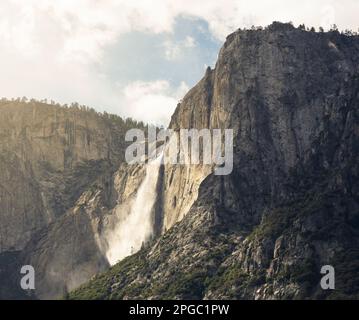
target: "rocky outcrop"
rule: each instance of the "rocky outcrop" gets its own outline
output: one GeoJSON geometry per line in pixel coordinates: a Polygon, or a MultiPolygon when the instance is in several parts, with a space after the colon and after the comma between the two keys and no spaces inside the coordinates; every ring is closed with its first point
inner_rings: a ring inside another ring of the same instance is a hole
{"type": "Polygon", "coordinates": [[[79,165],[89,161],[106,160],[113,163],[123,160],[123,131],[110,118],[100,117],[95,111],[85,111],[78,108],[62,108],[37,102],[25,103],[13,101],[3,101],[0,106],[0,164],[1,168],[0,177],[0,205],[1,209],[0,220],[0,252],[22,249],[34,232],[47,225],[57,217],[62,214],[75,202],[82,191],[90,182],[88,178],[80,174],[81,169],[74,169],[79,165]],[[73,175],[73,170],[77,170],[78,176],[73,175]]]}
{"type": "Polygon", "coordinates": [[[161,167],[156,185],[157,196],[151,214],[154,234],[149,242],[144,241],[141,250],[110,268],[107,254],[110,248],[109,237],[128,215],[147,172],[147,165],[128,165],[123,162],[126,145],[124,135],[128,128],[144,128],[142,124],[78,107],[64,108],[37,102],[0,101],[0,296],[7,298],[58,298],[75,289],[99,272],[103,272],[83,287],[69,294],[71,298],[125,299],[142,298],[247,299],[356,298],[359,291],[357,269],[359,264],[358,243],[359,239],[358,162],[359,41],[357,36],[348,37],[335,32],[323,33],[307,32],[286,24],[275,23],[262,30],[237,31],[229,36],[220,52],[215,69],[208,68],[202,80],[185,96],[172,117],[170,127],[176,131],[182,128],[234,129],[234,170],[229,176],[214,176],[211,166],[173,165],[167,164],[161,167]],[[23,264],[31,264],[36,270],[36,296],[26,296],[19,288],[19,269],[23,264]],[[336,268],[336,292],[324,291],[319,288],[320,266],[331,264],[336,268]]]}
{"type": "Polygon", "coordinates": [[[110,218],[118,202],[122,202],[133,195],[144,175],[140,167],[128,167],[124,162],[126,143],[124,137],[127,130],[136,127],[144,129],[143,125],[129,119],[125,121],[118,117],[99,114],[87,108],[75,106],[68,108],[35,102],[6,101],[1,101],[0,112],[0,255],[12,259],[0,259],[11,263],[1,263],[2,279],[9,278],[1,293],[3,297],[22,297],[19,288],[20,267],[29,263],[35,268],[37,283],[36,297],[41,298],[57,298],[88,280],[95,274],[109,267],[106,257],[106,245],[102,237],[104,230],[112,227],[110,218]]]}
{"type": "MultiPolygon", "coordinates": [[[[359,39],[355,36],[348,37],[335,32],[324,33],[306,32],[287,24],[275,23],[262,30],[238,31],[228,36],[214,70],[208,69],[204,77],[186,96],[172,117],[171,128],[232,128],[235,132],[235,148],[234,170],[230,176],[217,176],[191,168],[193,175],[198,177],[199,191],[186,215],[175,213],[173,221],[181,220],[160,237],[138,253],[124,260],[69,296],[74,299],[133,299],[144,298],[245,299],[358,298],[358,243],[359,239],[358,164],[359,39]],[[336,291],[325,291],[320,288],[320,267],[328,264],[336,268],[336,291]]],[[[175,168],[178,175],[174,183],[181,180],[180,168],[175,168]]],[[[181,198],[187,196],[179,190],[181,198]]]]}

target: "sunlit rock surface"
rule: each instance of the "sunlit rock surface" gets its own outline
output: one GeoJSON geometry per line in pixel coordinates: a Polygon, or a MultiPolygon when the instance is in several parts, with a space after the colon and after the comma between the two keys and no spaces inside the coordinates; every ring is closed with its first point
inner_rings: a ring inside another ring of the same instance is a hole
{"type": "MultiPolygon", "coordinates": [[[[228,176],[202,175],[206,178],[200,184],[198,196],[188,212],[180,222],[172,226],[165,234],[135,255],[126,259],[69,296],[74,299],[136,299],[141,298],[210,299],[253,299],[358,298],[359,235],[358,166],[359,40],[357,36],[347,37],[336,32],[318,33],[296,29],[289,24],[275,23],[263,30],[238,31],[228,36],[221,50],[214,70],[208,69],[204,77],[184,98],[172,117],[171,127],[175,129],[186,128],[233,128],[235,132],[235,160],[233,173],[228,176]],[[336,291],[325,291],[319,287],[321,265],[334,265],[336,272],[336,291]]],[[[193,168],[193,176],[203,176],[193,168]]],[[[183,176],[177,168],[179,182],[183,176]]]]}

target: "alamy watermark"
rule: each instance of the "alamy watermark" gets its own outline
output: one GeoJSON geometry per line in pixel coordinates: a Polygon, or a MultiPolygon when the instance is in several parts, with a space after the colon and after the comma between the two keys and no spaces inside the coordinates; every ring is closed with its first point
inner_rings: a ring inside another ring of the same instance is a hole
{"type": "MultiPolygon", "coordinates": [[[[335,270],[333,266],[329,265],[324,265],[326,266],[322,266],[320,272],[323,276],[320,281],[320,285],[323,290],[334,290],[335,288],[335,270]]],[[[24,275],[21,279],[20,281],[20,285],[23,290],[35,290],[35,272],[34,268],[30,265],[26,265],[21,267],[20,273],[24,275]]]]}
{"type": "Polygon", "coordinates": [[[333,266],[329,265],[324,265],[326,266],[322,266],[320,274],[324,275],[321,279],[320,284],[322,289],[325,290],[334,290],[335,288],[335,270],[333,266]]]}
{"type": "Polygon", "coordinates": [[[24,267],[23,265],[20,271],[21,274],[24,274],[20,281],[20,285],[23,290],[35,290],[35,272],[34,268],[30,265],[25,265],[24,267]]]}
{"type": "Polygon", "coordinates": [[[215,175],[229,175],[233,169],[233,129],[182,129],[177,130],[169,129],[157,129],[153,127],[149,127],[147,137],[144,131],[139,129],[130,129],[126,134],[125,138],[127,142],[133,142],[126,150],[125,156],[127,163],[131,164],[136,163],[144,163],[155,159],[161,156],[164,164],[174,164],[197,165],[201,164],[214,166],[214,171],[215,175]]]}

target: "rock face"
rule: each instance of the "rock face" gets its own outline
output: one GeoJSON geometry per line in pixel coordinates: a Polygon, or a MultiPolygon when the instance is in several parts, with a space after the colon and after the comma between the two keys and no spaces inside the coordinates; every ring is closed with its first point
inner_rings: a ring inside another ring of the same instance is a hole
{"type": "Polygon", "coordinates": [[[70,298],[113,299],[154,298],[239,299],[359,298],[359,249],[358,157],[359,145],[358,111],[359,93],[359,40],[357,36],[347,37],[336,32],[322,33],[308,32],[294,28],[289,24],[274,23],[263,30],[238,31],[228,36],[214,70],[208,69],[204,77],[185,97],[172,117],[171,128],[233,128],[235,133],[234,149],[234,170],[230,176],[216,176],[202,168],[166,168],[164,175],[164,220],[170,229],[138,253],[127,258],[83,287],[70,294],[70,298]],[[330,264],[336,269],[336,291],[325,291],[320,288],[321,267],[330,264]],[[178,200],[186,198],[189,194],[191,199],[189,212],[177,208],[178,200]],[[191,197],[188,189],[196,176],[195,196],[191,197]],[[169,210],[171,201],[175,204],[171,215],[169,210]]]}
{"type": "Polygon", "coordinates": [[[124,137],[126,131],[136,127],[144,129],[142,124],[78,107],[65,108],[36,102],[0,101],[0,297],[5,298],[58,298],[75,289],[99,272],[106,271],[81,288],[70,293],[70,298],[113,299],[150,298],[237,299],[358,298],[359,235],[358,164],[359,39],[355,36],[347,37],[336,32],[324,33],[306,32],[285,24],[275,23],[263,30],[238,31],[228,36],[214,70],[207,69],[204,77],[184,98],[177,108],[171,120],[170,129],[234,129],[234,170],[229,176],[215,176],[208,165],[165,165],[160,168],[156,184],[157,195],[151,214],[153,229],[152,241],[144,242],[141,250],[110,268],[108,254],[111,244],[108,239],[131,211],[131,206],[146,175],[147,165],[129,165],[124,162],[126,143],[124,137]],[[20,266],[31,264],[36,270],[36,291],[29,297],[19,288],[20,266]],[[319,285],[321,265],[333,265],[336,272],[336,291],[322,291],[319,285]]]}
{"type": "Polygon", "coordinates": [[[36,269],[36,297],[41,298],[53,298],[60,297],[66,292],[75,288],[109,266],[105,255],[106,249],[102,237],[103,230],[110,224],[109,219],[118,201],[123,201],[134,194],[143,176],[140,168],[129,167],[124,164],[125,149],[128,144],[123,137],[128,129],[138,127],[144,129],[143,125],[130,120],[123,121],[120,117],[99,114],[87,108],[75,106],[67,108],[37,102],[11,101],[2,100],[0,106],[0,271],[1,297],[23,297],[19,288],[20,267],[28,263],[36,269]]]}
{"type": "MultiPolygon", "coordinates": [[[[123,158],[122,147],[118,144],[124,141],[121,136],[122,132],[116,132],[117,128],[107,119],[101,118],[94,112],[85,112],[78,109],[67,109],[39,103],[3,102],[0,106],[0,202],[1,211],[0,218],[0,252],[21,250],[34,232],[48,224],[70,207],[83,188],[90,183],[86,176],[75,177],[71,175],[77,166],[85,162],[103,160],[115,162],[123,158]],[[61,199],[65,195],[70,199],[61,199]],[[73,190],[64,190],[71,187],[73,190]]],[[[92,164],[88,163],[88,170],[92,164]]],[[[84,174],[87,168],[83,167],[84,174]]]]}

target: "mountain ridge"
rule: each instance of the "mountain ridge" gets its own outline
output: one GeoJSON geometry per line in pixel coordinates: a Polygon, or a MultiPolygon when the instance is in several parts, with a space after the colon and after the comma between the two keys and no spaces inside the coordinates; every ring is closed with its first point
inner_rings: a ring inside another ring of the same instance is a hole
{"type": "Polygon", "coordinates": [[[359,44],[358,37],[348,37],[337,32],[317,33],[297,29],[289,24],[275,23],[265,29],[238,31],[230,35],[221,50],[214,70],[207,69],[205,76],[184,98],[173,114],[170,127],[174,129],[189,128],[233,128],[235,132],[234,148],[235,152],[233,173],[229,176],[217,177],[212,174],[206,175],[199,186],[198,196],[185,216],[160,237],[138,253],[129,257],[69,295],[69,299],[305,299],[358,298],[358,216],[358,158],[359,44]],[[337,291],[325,291],[320,288],[321,266],[332,264],[336,269],[337,291]]]}
{"type": "Polygon", "coordinates": [[[0,103],[0,179],[0,265],[1,297],[55,299],[63,296],[70,299],[305,299],[358,298],[359,234],[358,138],[359,64],[359,37],[343,35],[336,31],[315,33],[294,27],[290,24],[274,23],[268,27],[254,30],[239,30],[229,35],[219,53],[215,69],[207,68],[204,77],[189,91],[178,105],[171,119],[169,129],[234,129],[234,163],[232,175],[214,176],[211,166],[162,165],[156,185],[157,195],[151,213],[153,232],[152,238],[143,243],[142,249],[111,267],[106,256],[110,245],[108,238],[128,214],[139,189],[146,176],[147,164],[130,165],[124,162],[126,130],[134,128],[146,129],[143,124],[79,107],[63,108],[36,102],[4,101],[0,103]],[[19,267],[25,264],[33,265],[36,271],[36,289],[33,295],[25,297],[19,286],[19,267]],[[321,265],[334,265],[336,272],[336,291],[324,291],[319,287],[321,265]]]}
{"type": "Polygon", "coordinates": [[[59,297],[70,287],[80,281],[84,282],[99,271],[109,266],[95,239],[96,231],[95,225],[100,212],[105,216],[115,203],[114,175],[125,161],[125,149],[128,145],[124,138],[128,129],[136,127],[144,129],[145,126],[130,119],[124,120],[118,116],[98,113],[91,109],[74,104],[70,107],[63,107],[32,100],[28,102],[23,99],[10,101],[3,99],[0,105],[0,165],[2,169],[0,176],[0,254],[4,259],[0,266],[2,289],[0,293],[2,297],[27,298],[20,289],[21,265],[32,264],[37,272],[37,297],[59,297]],[[98,212],[87,212],[83,210],[84,205],[91,197],[97,196],[98,212]],[[9,254],[12,258],[9,266],[7,263],[9,254]],[[75,272],[78,267],[83,271],[75,272]]]}

